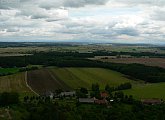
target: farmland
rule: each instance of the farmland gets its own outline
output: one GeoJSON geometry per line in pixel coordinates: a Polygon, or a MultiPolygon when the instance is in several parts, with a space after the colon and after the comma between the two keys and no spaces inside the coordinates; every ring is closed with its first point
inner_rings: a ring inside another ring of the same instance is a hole
{"type": "Polygon", "coordinates": [[[9,56],[18,56],[31,55],[35,52],[42,52],[55,51],[59,51],[63,52],[68,51],[74,51],[82,53],[86,53],[98,51],[121,52],[129,52],[138,53],[142,52],[159,53],[164,54],[165,52],[165,50],[160,47],[150,45],[146,46],[140,45],[128,45],[110,44],[87,44],[69,43],[65,44],[65,43],[28,43],[19,43],[21,44],[15,43],[10,44],[8,43],[1,43],[0,46],[0,56],[4,56],[2,57],[9,56]]]}
{"type": "Polygon", "coordinates": [[[104,57],[96,57],[92,59],[97,60],[98,60],[106,62],[119,63],[131,64],[134,63],[143,64],[149,66],[155,66],[165,68],[165,59],[163,58],[112,58],[108,57],[108,59],[101,59],[104,57]]]}
{"type": "Polygon", "coordinates": [[[153,84],[144,84],[134,85],[132,89],[126,90],[124,92],[129,95],[133,95],[134,97],[138,99],[142,98],[146,99],[144,98],[160,98],[165,99],[165,93],[164,95],[165,87],[165,83],[155,83],[153,84]]]}
{"type": "Polygon", "coordinates": [[[129,82],[134,82],[129,79],[128,79],[121,74],[120,73],[109,70],[98,68],[48,68],[50,69],[45,69],[33,71],[28,72],[28,83],[36,92],[40,93],[48,91],[54,91],[59,88],[63,89],[64,90],[72,90],[81,87],[85,87],[89,89],[91,88],[92,83],[97,83],[99,84],[101,89],[104,89],[105,85],[108,84],[112,86],[114,86],[118,85],[122,83],[129,82]]]}
{"type": "Polygon", "coordinates": [[[32,89],[41,94],[41,93],[50,91],[54,91],[59,88],[65,90],[63,91],[70,90],[68,91],[73,90],[77,88],[84,87],[89,89],[90,90],[92,83],[98,83],[100,86],[100,90],[104,90],[105,85],[108,84],[111,86],[116,86],[122,83],[128,82],[132,82],[133,88],[128,90],[125,90],[124,93],[131,95],[138,99],[145,98],[161,98],[165,99],[164,90],[165,92],[165,83],[161,83],[145,84],[144,82],[140,81],[134,81],[127,78],[124,75],[114,71],[106,69],[98,68],[45,68],[47,69],[42,69],[28,72],[28,82],[32,89]]]}
{"type": "Polygon", "coordinates": [[[0,92],[11,92],[26,93],[31,92],[26,85],[25,78],[25,74],[23,73],[17,73],[19,74],[10,75],[2,77],[0,77],[0,92]]]}
{"type": "MultiPolygon", "coordinates": [[[[92,83],[98,83],[100,86],[100,90],[104,90],[105,85],[108,84],[111,86],[116,86],[122,83],[131,82],[133,86],[133,88],[128,90],[125,90],[124,93],[131,95],[138,99],[143,98],[161,98],[165,99],[164,90],[165,92],[165,83],[161,83],[145,84],[141,81],[134,81],[130,79],[129,79],[122,74],[111,70],[100,68],[63,68],[52,67],[48,68],[44,68],[39,70],[29,71],[28,70],[27,78],[29,86],[36,92],[41,94],[50,91],[54,91],[59,88],[64,90],[65,91],[69,91],[82,87],[88,88],[90,91],[92,83]]],[[[16,74],[10,75],[2,77],[0,77],[0,92],[17,92],[21,94],[21,95],[32,94],[32,93],[26,85],[25,78],[25,73],[18,73],[16,74]]]]}

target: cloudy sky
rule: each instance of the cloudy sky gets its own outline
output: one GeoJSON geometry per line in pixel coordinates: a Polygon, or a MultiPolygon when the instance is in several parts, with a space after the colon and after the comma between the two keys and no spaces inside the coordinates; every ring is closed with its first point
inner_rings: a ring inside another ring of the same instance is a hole
{"type": "Polygon", "coordinates": [[[165,44],[165,0],[0,0],[0,41],[55,41],[90,42],[110,42],[119,43],[117,42],[126,43],[150,43],[165,44]]]}

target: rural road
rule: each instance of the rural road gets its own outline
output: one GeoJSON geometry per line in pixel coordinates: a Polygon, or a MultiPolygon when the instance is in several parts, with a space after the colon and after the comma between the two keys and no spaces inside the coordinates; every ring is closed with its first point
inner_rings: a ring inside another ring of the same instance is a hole
{"type": "Polygon", "coordinates": [[[28,84],[27,79],[27,70],[25,73],[25,78],[26,86],[34,93],[39,96],[39,94],[32,89],[28,84]]]}

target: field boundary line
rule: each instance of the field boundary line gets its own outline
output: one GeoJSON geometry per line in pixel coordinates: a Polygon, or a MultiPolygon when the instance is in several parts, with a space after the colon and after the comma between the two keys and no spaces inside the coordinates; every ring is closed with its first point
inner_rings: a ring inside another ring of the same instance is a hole
{"type": "Polygon", "coordinates": [[[36,92],[28,85],[27,78],[27,70],[25,73],[25,78],[26,86],[34,93],[39,96],[41,96],[36,92]]]}

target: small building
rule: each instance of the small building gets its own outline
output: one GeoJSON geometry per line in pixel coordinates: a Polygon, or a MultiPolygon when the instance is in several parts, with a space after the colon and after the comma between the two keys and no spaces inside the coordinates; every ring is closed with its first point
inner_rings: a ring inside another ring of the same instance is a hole
{"type": "Polygon", "coordinates": [[[141,100],[142,103],[148,105],[154,105],[163,103],[163,101],[159,99],[145,99],[141,100]]]}
{"type": "Polygon", "coordinates": [[[105,105],[109,102],[105,99],[101,100],[97,99],[93,102],[96,104],[103,105],[105,105]]]}
{"type": "Polygon", "coordinates": [[[106,98],[110,96],[109,95],[107,92],[101,92],[100,94],[102,98],[106,98]]]}
{"type": "Polygon", "coordinates": [[[73,97],[77,94],[76,93],[75,91],[70,91],[72,92],[61,92],[60,96],[63,97],[73,97]]]}
{"type": "Polygon", "coordinates": [[[81,103],[94,103],[94,98],[80,98],[77,100],[81,103]]]}

